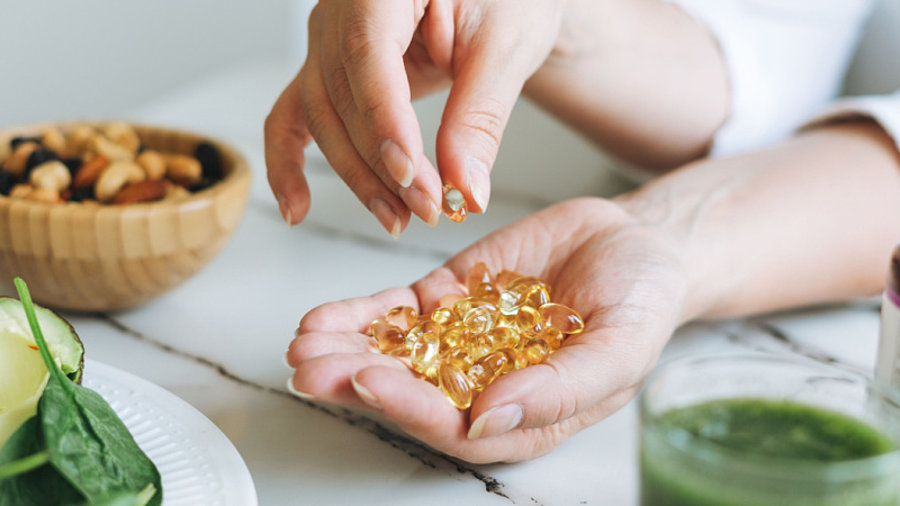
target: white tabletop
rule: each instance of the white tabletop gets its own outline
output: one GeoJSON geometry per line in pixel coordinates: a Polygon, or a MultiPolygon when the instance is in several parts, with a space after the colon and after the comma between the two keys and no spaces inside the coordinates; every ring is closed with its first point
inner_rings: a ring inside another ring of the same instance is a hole
{"type": "MultiPolygon", "coordinates": [[[[83,339],[89,358],[133,373],[163,387],[198,408],[232,441],[249,467],[261,505],[312,504],[461,504],[628,505],[637,503],[636,435],[637,419],[633,402],[606,420],[574,436],[550,455],[528,462],[500,465],[470,465],[444,456],[407,437],[372,413],[296,399],[286,392],[285,383],[290,374],[281,361],[301,315],[322,302],[371,293],[390,286],[405,285],[441,264],[448,256],[484,234],[529,213],[571,190],[570,186],[550,195],[540,180],[515,177],[509,185],[498,183],[488,213],[457,225],[445,220],[435,230],[416,222],[396,241],[387,236],[315,152],[308,172],[313,194],[313,209],[305,222],[289,230],[283,223],[266,184],[262,148],[262,121],[292,71],[284,65],[264,65],[211,79],[123,116],[129,119],[202,131],[236,145],[250,161],[254,174],[252,193],[243,221],[232,239],[206,269],[173,291],[138,309],[110,314],[65,314],[83,339]]],[[[679,331],[665,351],[663,360],[689,353],[753,348],[785,353],[802,353],[827,361],[837,360],[869,372],[874,362],[878,321],[877,304],[866,302],[748,320],[693,324],[679,331]]],[[[550,145],[539,156],[555,156],[554,150],[571,153],[583,165],[594,163],[577,139],[570,146],[550,145]]],[[[521,160],[534,160],[534,153],[515,153],[524,141],[505,149],[498,164],[515,165],[521,160]]],[[[615,181],[586,170],[579,191],[615,181]]]]}

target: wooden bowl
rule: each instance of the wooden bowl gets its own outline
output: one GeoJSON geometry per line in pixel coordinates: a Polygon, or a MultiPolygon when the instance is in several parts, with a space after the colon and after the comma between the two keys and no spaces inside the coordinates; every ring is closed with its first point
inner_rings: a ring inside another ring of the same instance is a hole
{"type": "MultiPolygon", "coordinates": [[[[42,305],[56,308],[83,311],[107,311],[133,307],[149,301],[178,285],[204,267],[226,242],[240,221],[248,196],[251,177],[247,162],[238,152],[226,144],[195,134],[169,129],[134,125],[143,146],[167,153],[193,154],[198,143],[205,141],[216,147],[220,153],[225,176],[213,185],[181,199],[122,205],[93,205],[81,203],[47,204],[0,196],[0,278],[7,283],[18,275],[27,282],[34,299],[42,305]]],[[[0,143],[7,143],[14,136],[38,135],[48,124],[0,130],[0,143]]],[[[56,125],[65,132],[74,124],[56,125]]]]}

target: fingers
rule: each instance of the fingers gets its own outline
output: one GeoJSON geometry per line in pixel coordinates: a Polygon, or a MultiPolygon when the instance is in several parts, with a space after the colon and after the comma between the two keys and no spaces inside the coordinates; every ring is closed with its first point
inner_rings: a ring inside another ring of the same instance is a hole
{"type": "MultiPolygon", "coordinates": [[[[334,29],[322,30],[322,42],[318,48],[309,48],[312,56],[319,50],[318,65],[327,97],[342,125],[349,143],[374,176],[383,184],[385,189],[396,194],[410,210],[429,224],[435,225],[439,217],[440,181],[438,174],[425,158],[419,126],[410,101],[410,92],[403,61],[403,55],[422,13],[415,13],[413,2],[350,3],[344,10],[329,10],[323,24],[334,29]]],[[[360,173],[345,181],[364,203],[371,198],[372,189],[356,184],[360,173]]],[[[350,167],[334,166],[340,172],[355,170],[350,167]]]]}
{"type": "Polygon", "coordinates": [[[310,205],[309,190],[303,172],[305,159],[303,149],[313,139],[306,128],[297,77],[295,78],[281,94],[267,118],[264,125],[265,143],[265,153],[268,181],[279,206],[280,213],[287,224],[291,226],[301,221],[307,213],[310,205]]]}
{"type": "Polygon", "coordinates": [[[313,332],[365,332],[372,321],[384,315],[390,309],[397,306],[409,306],[419,311],[419,304],[416,294],[409,288],[392,288],[375,294],[369,297],[362,297],[324,304],[313,309],[302,318],[297,333],[302,334],[313,332]]]}

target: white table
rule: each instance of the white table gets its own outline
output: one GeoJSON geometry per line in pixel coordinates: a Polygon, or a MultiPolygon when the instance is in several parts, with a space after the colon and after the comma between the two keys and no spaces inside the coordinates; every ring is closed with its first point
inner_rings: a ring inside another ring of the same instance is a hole
{"type": "MultiPolygon", "coordinates": [[[[200,410],[222,430],[241,453],[251,473],[262,505],[311,504],[462,504],[629,505],[637,502],[636,436],[637,418],[633,402],[606,420],[574,436],[549,456],[518,464],[475,466],[453,460],[409,439],[371,413],[299,400],[285,392],[289,372],[281,361],[301,315],[324,301],[366,294],[417,279],[473,240],[544,205],[558,188],[538,178],[504,176],[510,181],[497,184],[489,212],[457,226],[444,220],[436,230],[415,222],[397,242],[390,238],[314,152],[308,172],[313,192],[313,210],[304,223],[290,230],[282,222],[266,184],[262,148],[262,120],[293,70],[283,65],[266,65],[217,77],[125,115],[128,119],[198,130],[235,144],[248,157],[254,172],[252,195],[242,222],[232,240],[205,270],[165,296],[133,311],[91,315],[66,314],[84,340],[89,358],[132,372],[171,391],[200,410]]],[[[740,321],[693,324],[678,331],[662,359],[692,353],[753,348],[810,355],[824,360],[837,360],[864,371],[872,371],[879,318],[875,302],[862,303],[740,321]]],[[[503,152],[498,166],[521,164],[539,176],[546,158],[569,152],[568,164],[600,164],[580,141],[563,139],[528,153],[528,133],[515,134],[516,117],[509,135],[514,138],[503,152]]],[[[615,179],[587,169],[577,189],[581,191],[601,185],[610,192],[615,179]]]]}

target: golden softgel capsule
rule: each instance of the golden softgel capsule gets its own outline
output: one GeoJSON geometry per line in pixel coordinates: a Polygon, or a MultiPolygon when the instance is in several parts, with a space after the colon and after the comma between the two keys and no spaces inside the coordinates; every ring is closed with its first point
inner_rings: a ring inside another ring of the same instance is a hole
{"type": "Polygon", "coordinates": [[[543,362],[562,346],[566,337],[583,332],[584,322],[575,310],[550,300],[551,286],[543,280],[506,270],[500,271],[495,278],[484,263],[477,263],[466,277],[467,296],[449,294],[441,298],[442,305],[430,311],[419,312],[409,306],[399,306],[392,309],[383,317],[372,322],[369,331],[375,347],[382,353],[403,358],[414,372],[440,389],[455,407],[467,410],[479,392],[503,374],[543,362]]]}

